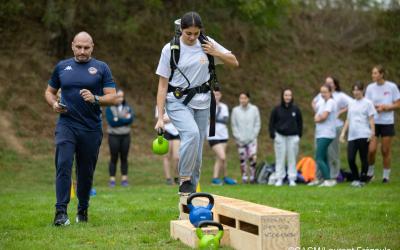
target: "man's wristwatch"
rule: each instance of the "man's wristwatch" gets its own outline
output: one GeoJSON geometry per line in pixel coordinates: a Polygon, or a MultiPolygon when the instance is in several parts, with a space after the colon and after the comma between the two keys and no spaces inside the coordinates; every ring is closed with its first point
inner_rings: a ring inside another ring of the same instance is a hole
{"type": "Polygon", "coordinates": [[[100,104],[99,100],[99,96],[95,95],[94,96],[94,101],[95,99],[94,104],[99,105],[100,104]]]}

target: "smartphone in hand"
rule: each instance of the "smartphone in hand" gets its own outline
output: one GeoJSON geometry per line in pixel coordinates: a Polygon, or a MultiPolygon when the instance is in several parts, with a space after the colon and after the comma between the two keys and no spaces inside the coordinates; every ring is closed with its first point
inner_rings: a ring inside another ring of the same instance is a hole
{"type": "Polygon", "coordinates": [[[64,104],[60,102],[57,104],[63,109],[67,109],[67,106],[64,104]]]}

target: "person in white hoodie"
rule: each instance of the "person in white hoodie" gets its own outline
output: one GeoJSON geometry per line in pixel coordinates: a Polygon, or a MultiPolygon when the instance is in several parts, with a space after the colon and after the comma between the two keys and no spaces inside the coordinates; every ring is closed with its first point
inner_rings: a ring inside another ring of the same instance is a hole
{"type": "Polygon", "coordinates": [[[255,176],[257,156],[257,138],[259,134],[261,126],[259,109],[254,105],[250,103],[250,94],[245,92],[240,92],[239,99],[240,105],[232,109],[231,123],[233,136],[236,142],[238,148],[242,178],[242,183],[255,183],[255,176]],[[247,175],[247,161],[249,161],[250,167],[250,176],[247,175]]]}

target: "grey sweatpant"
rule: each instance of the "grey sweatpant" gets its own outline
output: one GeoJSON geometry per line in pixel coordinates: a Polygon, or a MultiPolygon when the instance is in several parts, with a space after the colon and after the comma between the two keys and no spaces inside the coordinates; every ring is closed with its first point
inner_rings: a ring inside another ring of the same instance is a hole
{"type": "Polygon", "coordinates": [[[287,172],[289,180],[295,181],[297,177],[296,162],[298,152],[299,144],[299,136],[295,135],[293,136],[285,136],[275,132],[274,147],[275,152],[275,156],[276,178],[282,180],[285,178],[287,172]],[[288,168],[286,172],[285,165],[287,159],[287,164],[288,168]]]}
{"type": "Polygon", "coordinates": [[[181,140],[179,152],[179,159],[178,168],[180,176],[191,176],[192,184],[196,187],[200,177],[200,171],[202,163],[202,152],[204,140],[207,135],[209,116],[210,111],[209,108],[205,109],[193,109],[181,103],[183,99],[172,102],[167,100],[166,107],[167,113],[172,123],[178,131],[181,140]]]}

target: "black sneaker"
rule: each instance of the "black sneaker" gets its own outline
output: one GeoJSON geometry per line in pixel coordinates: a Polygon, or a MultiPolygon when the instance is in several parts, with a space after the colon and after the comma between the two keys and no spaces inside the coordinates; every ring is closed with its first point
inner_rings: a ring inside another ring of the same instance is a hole
{"type": "Polygon", "coordinates": [[[54,222],[53,222],[55,226],[65,226],[70,225],[70,221],[66,212],[62,210],[57,210],[55,214],[54,222]]]}
{"type": "Polygon", "coordinates": [[[383,178],[382,183],[388,183],[389,181],[389,179],[387,178],[383,178]]]}
{"type": "Polygon", "coordinates": [[[368,176],[367,174],[366,179],[367,184],[368,183],[371,182],[374,178],[374,176],[368,176]]]}
{"type": "Polygon", "coordinates": [[[87,209],[83,210],[78,210],[78,212],[76,216],[76,222],[79,223],[88,222],[88,213],[87,209]]]}
{"type": "Polygon", "coordinates": [[[186,181],[184,181],[179,187],[179,194],[183,196],[187,196],[194,192],[194,187],[190,180],[186,181]]]}

